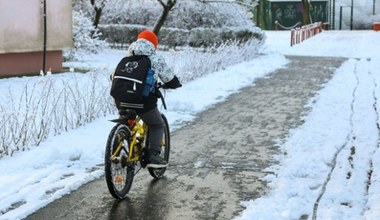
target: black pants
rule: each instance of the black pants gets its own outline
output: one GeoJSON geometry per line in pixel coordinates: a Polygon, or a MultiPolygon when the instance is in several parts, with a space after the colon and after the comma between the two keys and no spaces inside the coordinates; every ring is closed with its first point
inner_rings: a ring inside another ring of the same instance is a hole
{"type": "MultiPolygon", "coordinates": [[[[142,120],[148,125],[149,135],[149,143],[150,143],[148,147],[149,151],[153,151],[160,152],[161,150],[161,144],[163,136],[164,130],[164,122],[162,118],[161,114],[157,107],[156,103],[157,101],[157,97],[153,96],[148,97],[150,98],[145,99],[144,103],[144,107],[148,106],[147,108],[141,109],[135,109],[135,110],[142,120]],[[147,109],[152,109],[150,110],[145,110],[147,109]]],[[[118,100],[114,100],[116,105],[119,110],[119,114],[123,114],[122,113],[125,109],[122,108],[120,103],[118,100]]]]}
{"type": "Polygon", "coordinates": [[[161,150],[161,143],[163,138],[164,128],[164,122],[161,115],[160,111],[156,108],[153,109],[147,112],[139,114],[140,118],[148,125],[149,131],[149,143],[150,143],[148,147],[149,151],[153,151],[160,152],[161,150]]]}

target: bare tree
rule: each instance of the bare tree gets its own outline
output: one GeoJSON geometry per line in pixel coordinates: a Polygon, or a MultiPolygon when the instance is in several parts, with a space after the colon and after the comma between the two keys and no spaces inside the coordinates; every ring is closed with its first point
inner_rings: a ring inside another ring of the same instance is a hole
{"type": "Polygon", "coordinates": [[[303,10],[303,24],[306,25],[311,23],[310,8],[311,4],[310,6],[310,0],[302,0],[303,10]]]}
{"type": "MultiPolygon", "coordinates": [[[[177,3],[177,0],[167,0],[166,3],[162,0],[157,0],[162,6],[163,7],[163,11],[161,15],[157,21],[153,29],[153,32],[158,35],[158,34],[169,14],[169,13],[177,3]]],[[[237,4],[241,5],[250,9],[253,9],[257,5],[259,0],[194,0],[196,1],[204,3],[230,3],[237,4]]]]}
{"type": "Polygon", "coordinates": [[[157,36],[166,19],[169,14],[170,10],[174,7],[177,2],[176,0],[167,0],[166,4],[164,1],[160,0],[157,1],[162,5],[163,9],[163,11],[161,15],[157,21],[154,27],[153,31],[157,36]]]}
{"type": "Polygon", "coordinates": [[[90,0],[90,2],[93,8],[94,8],[95,14],[93,24],[95,28],[97,28],[99,24],[101,15],[102,15],[102,11],[105,6],[107,2],[107,0],[105,0],[97,1],[100,3],[96,4],[98,3],[94,0],[90,0]]]}

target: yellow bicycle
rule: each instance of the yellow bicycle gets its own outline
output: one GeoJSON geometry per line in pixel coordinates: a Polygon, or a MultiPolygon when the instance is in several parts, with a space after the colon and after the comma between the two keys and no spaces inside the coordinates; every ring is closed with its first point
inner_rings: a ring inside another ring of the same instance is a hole
{"type": "MultiPolygon", "coordinates": [[[[110,120],[116,124],[112,129],[109,134],[105,150],[105,177],[108,189],[112,196],[118,199],[124,199],[131,188],[134,177],[141,169],[146,167],[147,163],[147,147],[149,144],[148,131],[148,127],[136,113],[132,110],[126,110],[126,114],[122,118],[110,120]]],[[[165,126],[163,138],[161,146],[161,154],[166,161],[169,162],[170,144],[170,135],[168,122],[164,114],[161,113],[165,126]]],[[[167,168],[150,168],[149,166],[148,170],[151,176],[157,179],[162,178],[167,168]]],[[[159,98],[161,98],[164,108],[167,109],[162,95],[158,86],[156,90],[159,98]]]]}

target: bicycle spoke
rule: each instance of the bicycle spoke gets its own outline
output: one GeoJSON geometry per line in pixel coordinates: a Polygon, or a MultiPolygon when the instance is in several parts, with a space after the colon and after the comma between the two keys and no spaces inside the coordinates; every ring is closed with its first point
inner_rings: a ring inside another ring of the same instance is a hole
{"type": "Polygon", "coordinates": [[[106,147],[105,160],[105,176],[108,188],[112,196],[118,199],[123,199],[129,191],[134,177],[134,164],[128,164],[128,141],[126,141],[130,134],[128,127],[122,124],[118,124],[110,132],[106,147]]]}

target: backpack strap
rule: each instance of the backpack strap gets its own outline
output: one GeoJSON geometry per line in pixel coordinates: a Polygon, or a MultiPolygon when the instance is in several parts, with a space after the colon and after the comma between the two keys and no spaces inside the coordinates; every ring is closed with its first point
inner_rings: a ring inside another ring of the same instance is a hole
{"type": "Polygon", "coordinates": [[[120,102],[120,107],[128,108],[129,110],[129,108],[136,109],[142,109],[144,108],[144,104],[128,103],[124,102],[120,102]]]}
{"type": "Polygon", "coordinates": [[[132,78],[120,76],[116,76],[113,78],[117,78],[131,81],[142,84],[143,82],[140,80],[132,78]]]}

